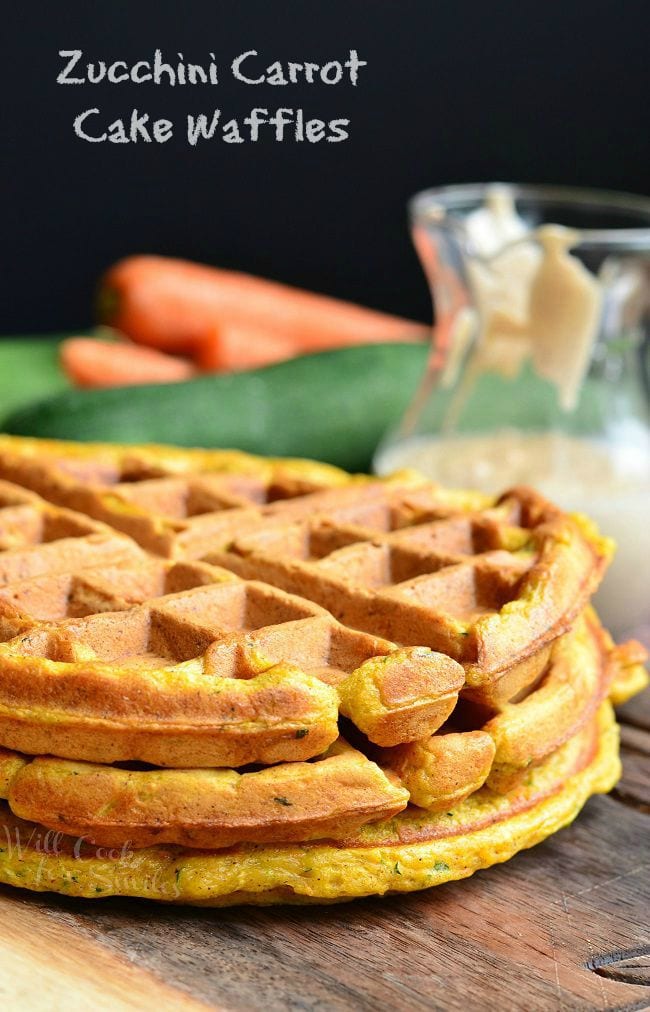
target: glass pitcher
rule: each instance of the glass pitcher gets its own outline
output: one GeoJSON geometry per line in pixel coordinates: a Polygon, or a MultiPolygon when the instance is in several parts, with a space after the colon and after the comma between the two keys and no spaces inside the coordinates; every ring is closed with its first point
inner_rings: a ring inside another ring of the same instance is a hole
{"type": "Polygon", "coordinates": [[[410,465],[446,485],[496,492],[518,483],[532,484],[567,509],[590,514],[618,543],[618,553],[596,601],[604,620],[620,632],[650,620],[650,385],[648,381],[648,330],[650,298],[650,200],[629,195],[551,187],[481,184],[427,190],[415,196],[409,206],[413,239],[433,294],[436,320],[427,371],[398,428],[385,438],[374,457],[378,474],[410,465]]]}

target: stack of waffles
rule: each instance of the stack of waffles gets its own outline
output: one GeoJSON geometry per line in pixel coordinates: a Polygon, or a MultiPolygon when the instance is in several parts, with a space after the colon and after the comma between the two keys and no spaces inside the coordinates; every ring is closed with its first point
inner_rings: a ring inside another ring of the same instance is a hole
{"type": "Polygon", "coordinates": [[[645,685],[643,649],[635,642],[615,647],[589,605],[612,549],[585,518],[570,517],[529,489],[515,488],[496,498],[444,490],[410,473],[375,481],[309,462],[264,460],[233,452],[55,443],[0,436],[0,834],[0,881],[80,896],[134,895],[173,902],[212,904],[326,901],[428,887],[507,859],[570,822],[590,795],[611,789],[619,774],[617,730],[610,701],[621,702],[645,685]]]}

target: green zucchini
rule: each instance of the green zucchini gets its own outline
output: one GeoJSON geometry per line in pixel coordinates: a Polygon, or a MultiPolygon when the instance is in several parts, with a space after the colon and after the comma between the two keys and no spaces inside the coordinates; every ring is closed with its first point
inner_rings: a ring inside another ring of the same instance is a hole
{"type": "Polygon", "coordinates": [[[374,449],[385,431],[400,419],[424,372],[428,350],[427,344],[379,344],[354,347],[309,355],[258,370],[224,375],[215,374],[175,384],[89,390],[73,390],[14,411],[4,423],[6,433],[87,441],[96,440],[129,443],[158,442],[183,446],[230,447],[260,454],[311,457],[352,470],[368,469],[374,449]]]}
{"type": "Polygon", "coordinates": [[[52,396],[70,388],[70,384],[59,365],[59,345],[63,338],[60,334],[40,337],[3,337],[0,341],[0,418],[4,419],[11,413],[37,399],[52,396]]]}

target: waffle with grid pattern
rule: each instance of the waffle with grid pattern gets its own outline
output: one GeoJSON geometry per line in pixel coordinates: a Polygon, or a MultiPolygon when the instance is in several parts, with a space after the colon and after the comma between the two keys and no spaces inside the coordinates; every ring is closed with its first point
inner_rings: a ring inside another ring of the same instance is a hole
{"type": "Polygon", "coordinates": [[[3,832],[21,843],[0,853],[2,881],[87,896],[121,894],[196,903],[320,901],[429,886],[507,858],[569,822],[590,794],[611,788],[618,774],[616,730],[607,697],[618,703],[644,686],[643,651],[635,643],[616,648],[588,604],[612,549],[585,519],[568,516],[526,488],[495,498],[443,490],[410,473],[375,482],[310,462],[261,460],[233,452],[43,443],[0,436],[0,799],[3,832]],[[39,836],[57,841],[37,863],[39,836]]]}

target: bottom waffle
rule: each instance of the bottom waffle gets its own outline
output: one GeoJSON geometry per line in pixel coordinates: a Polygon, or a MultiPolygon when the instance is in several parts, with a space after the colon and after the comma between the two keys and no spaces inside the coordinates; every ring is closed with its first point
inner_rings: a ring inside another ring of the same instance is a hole
{"type": "Polygon", "coordinates": [[[501,795],[484,786],[448,814],[409,809],[386,821],[367,825],[336,843],[305,843],[285,845],[240,845],[220,852],[161,846],[139,849],[98,847],[15,817],[3,802],[0,812],[0,881],[6,884],[88,898],[130,896],[167,902],[214,906],[242,904],[333,902],[371,895],[412,891],[467,877],[475,871],[507,860],[519,851],[532,846],[571,822],[591,795],[610,791],[619,776],[618,731],[610,703],[604,702],[591,722],[531,772],[524,783],[501,795]]]}

